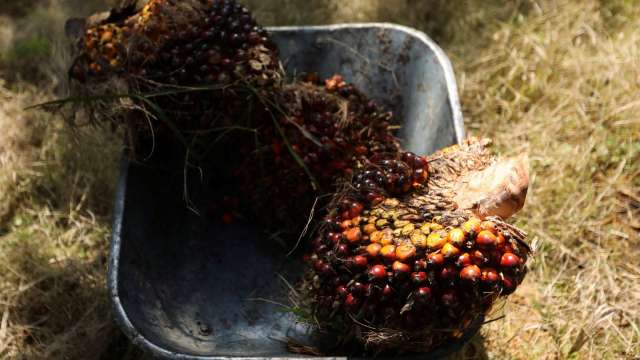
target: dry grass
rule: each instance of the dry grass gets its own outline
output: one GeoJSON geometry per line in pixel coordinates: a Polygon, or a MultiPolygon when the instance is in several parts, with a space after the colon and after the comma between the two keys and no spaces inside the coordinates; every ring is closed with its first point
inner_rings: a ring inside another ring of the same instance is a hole
{"type": "MultiPolygon", "coordinates": [[[[533,168],[532,186],[527,205],[517,220],[541,246],[526,283],[498,313],[507,317],[490,324],[455,358],[570,359],[631,359],[640,357],[640,201],[640,120],[638,116],[640,85],[640,4],[627,0],[550,0],[528,1],[468,0],[455,2],[428,0],[356,0],[347,2],[335,0],[249,0],[267,24],[326,23],[344,21],[394,21],[418,27],[433,35],[451,55],[457,72],[469,133],[492,136],[503,154],[529,150],[533,168]]],[[[117,141],[86,129],[71,135],[57,118],[35,112],[23,112],[24,106],[50,96],[51,85],[36,89],[16,81],[0,89],[0,358],[87,358],[138,358],[138,354],[129,346],[110,321],[104,282],[110,207],[118,154],[117,141]]],[[[0,50],[9,47],[16,34],[6,17],[0,19],[0,50]]]]}
{"type": "MultiPolygon", "coordinates": [[[[533,161],[534,176],[527,206],[518,221],[542,245],[526,285],[508,307],[506,320],[487,326],[487,349],[498,357],[529,358],[632,358],[640,355],[640,273],[636,259],[640,254],[640,242],[638,228],[640,185],[640,119],[636,116],[640,83],[640,34],[631,22],[619,23],[608,14],[610,3],[583,2],[578,6],[570,2],[560,1],[535,5],[525,17],[501,23],[485,39],[479,38],[482,48],[465,50],[478,55],[463,62],[461,88],[469,127],[475,132],[493,136],[505,154],[527,148],[533,161]]],[[[626,14],[638,20],[638,8],[628,8],[626,14]]]]}

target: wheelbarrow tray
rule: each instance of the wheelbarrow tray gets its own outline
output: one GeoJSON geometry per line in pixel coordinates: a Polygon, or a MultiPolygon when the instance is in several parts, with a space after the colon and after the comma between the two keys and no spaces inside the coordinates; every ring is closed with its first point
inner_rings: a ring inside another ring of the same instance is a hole
{"type": "MultiPolygon", "coordinates": [[[[298,323],[292,313],[285,311],[288,287],[303,271],[302,265],[290,257],[249,224],[217,225],[189,211],[182,197],[180,179],[174,179],[159,167],[141,165],[123,160],[116,201],[109,267],[108,284],[117,322],[133,343],[156,356],[169,359],[288,358],[304,357],[287,351],[286,340],[292,338],[302,342],[311,341],[309,329],[298,323]]],[[[428,154],[440,148],[460,141],[465,134],[452,67],[444,52],[423,33],[401,26],[389,24],[349,24],[312,27],[278,27],[270,29],[280,49],[283,63],[289,74],[317,72],[323,79],[339,73],[369,96],[395,112],[403,121],[399,134],[406,149],[422,154],[428,154]]],[[[419,359],[434,358],[455,350],[460,344],[454,344],[419,359]]],[[[479,325],[474,327],[460,343],[477,331],[479,325]]]]}

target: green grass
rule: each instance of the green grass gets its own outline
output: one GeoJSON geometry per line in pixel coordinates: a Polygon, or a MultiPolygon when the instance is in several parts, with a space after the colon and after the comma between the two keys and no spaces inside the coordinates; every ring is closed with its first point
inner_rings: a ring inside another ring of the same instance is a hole
{"type": "MultiPolygon", "coordinates": [[[[270,0],[249,0],[260,19],[269,24],[313,24],[349,21],[392,21],[420,28],[434,37],[451,56],[457,76],[468,133],[495,138],[496,148],[505,155],[528,151],[532,162],[531,188],[526,205],[517,220],[539,247],[528,280],[496,315],[506,317],[489,325],[455,358],[482,359],[631,359],[640,357],[640,274],[637,263],[640,253],[640,122],[638,116],[640,85],[640,3],[631,0],[529,1],[466,0],[457,2],[429,0],[270,0]]],[[[0,294],[0,358],[139,358],[141,354],[131,347],[112,322],[106,297],[105,271],[112,199],[120,149],[117,135],[85,128],[72,134],[60,118],[34,111],[23,111],[25,106],[49,99],[54,85],[40,77],[36,87],[11,75],[21,68],[0,66],[3,78],[14,80],[0,87],[0,294]]],[[[41,24],[50,29],[72,11],[54,2],[53,12],[25,12],[14,24],[32,24],[13,40],[42,37],[41,24]]]]}
{"type": "Polygon", "coordinates": [[[31,37],[17,41],[7,56],[7,61],[12,63],[23,62],[42,62],[47,56],[51,54],[51,45],[49,41],[40,37],[31,37]]]}

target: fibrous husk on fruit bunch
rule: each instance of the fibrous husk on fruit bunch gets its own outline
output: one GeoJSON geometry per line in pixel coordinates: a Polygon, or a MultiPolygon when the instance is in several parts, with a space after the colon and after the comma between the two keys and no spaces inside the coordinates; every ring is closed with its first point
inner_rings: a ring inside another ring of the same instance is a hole
{"type": "Polygon", "coordinates": [[[270,108],[271,121],[264,121],[257,131],[262,146],[245,153],[246,161],[239,166],[237,173],[243,188],[254,190],[247,193],[250,204],[272,229],[297,236],[304,226],[315,203],[316,215],[328,204],[339,180],[352,177],[355,171],[368,165],[373,158],[399,153],[399,143],[394,134],[393,116],[337,75],[323,82],[316,81],[314,76],[285,85],[273,94],[274,98],[270,108]]]}
{"type": "Polygon", "coordinates": [[[167,129],[185,131],[203,131],[227,126],[238,125],[250,102],[256,103],[255,93],[280,83],[282,76],[277,50],[266,30],[257,24],[249,11],[234,0],[150,0],[139,10],[131,9],[115,11],[102,19],[90,22],[77,44],[78,55],[70,69],[73,93],[85,95],[115,95],[116,103],[107,102],[97,109],[108,117],[116,117],[130,126],[138,133],[149,134],[152,126],[156,136],[167,129]]]}
{"type": "Polygon", "coordinates": [[[326,218],[323,226],[311,244],[312,252],[307,259],[311,268],[303,283],[300,301],[313,309],[312,322],[320,325],[320,330],[340,335],[345,343],[355,343],[371,352],[427,352],[460,338],[471,325],[481,320],[499,298],[511,294],[523,280],[530,251],[525,234],[503,220],[522,208],[528,184],[527,164],[524,158],[498,160],[489,153],[487,140],[470,139],[461,144],[442,150],[427,158],[428,167],[421,166],[426,159],[407,154],[394,161],[383,161],[357,174],[348,188],[336,198],[335,208],[326,218]],[[422,176],[413,180],[412,186],[390,189],[388,184],[379,187],[372,172],[392,174],[415,165],[428,170],[428,180],[422,176]],[[377,186],[383,196],[370,196],[368,188],[377,186]]]}

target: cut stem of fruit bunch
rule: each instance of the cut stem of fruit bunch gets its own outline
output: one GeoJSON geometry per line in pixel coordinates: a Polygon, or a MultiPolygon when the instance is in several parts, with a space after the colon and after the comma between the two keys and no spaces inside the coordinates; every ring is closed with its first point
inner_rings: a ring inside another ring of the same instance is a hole
{"type": "Polygon", "coordinates": [[[362,170],[355,176],[351,187],[338,196],[335,209],[325,220],[325,224],[312,242],[313,251],[307,258],[311,268],[305,279],[302,292],[322,330],[340,333],[344,339],[354,339],[370,351],[425,352],[462,336],[468,327],[486,314],[499,297],[511,294],[523,280],[530,251],[524,233],[503,221],[522,207],[528,185],[527,158],[497,160],[488,153],[488,140],[469,139],[463,144],[444,149],[426,159],[406,153],[400,160],[379,162],[378,166],[362,170]],[[409,169],[429,169],[428,180],[421,173],[406,186],[404,182],[380,186],[380,174],[410,174],[409,169]]]}

